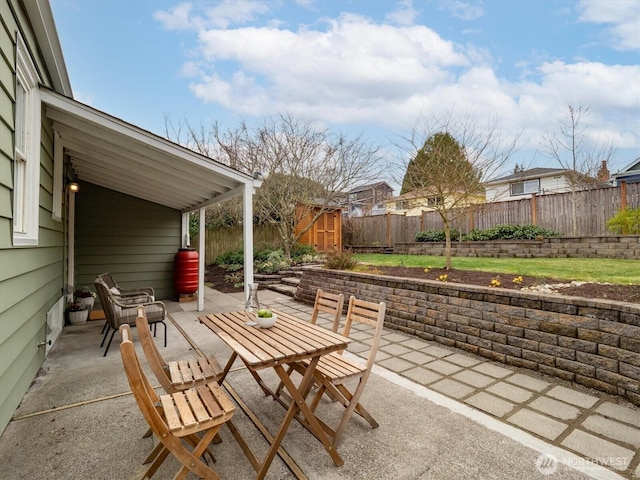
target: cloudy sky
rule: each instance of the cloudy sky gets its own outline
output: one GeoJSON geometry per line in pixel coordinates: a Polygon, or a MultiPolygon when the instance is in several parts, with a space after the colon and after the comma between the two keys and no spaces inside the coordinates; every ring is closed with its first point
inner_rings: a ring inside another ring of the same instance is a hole
{"type": "Polygon", "coordinates": [[[157,0],[50,0],[76,99],[163,136],[166,117],[207,125],[215,121],[230,129],[243,120],[256,123],[266,116],[285,112],[352,135],[362,134],[368,142],[390,149],[393,139],[407,134],[420,115],[441,116],[452,111],[481,120],[497,118],[505,135],[521,134],[521,148],[514,160],[529,165],[559,167],[538,151],[544,135],[558,130],[569,105],[590,107],[590,115],[583,120],[589,138],[598,144],[611,140],[617,148],[609,168],[613,173],[640,156],[640,0],[480,0],[265,0],[181,1],[157,0]]]}

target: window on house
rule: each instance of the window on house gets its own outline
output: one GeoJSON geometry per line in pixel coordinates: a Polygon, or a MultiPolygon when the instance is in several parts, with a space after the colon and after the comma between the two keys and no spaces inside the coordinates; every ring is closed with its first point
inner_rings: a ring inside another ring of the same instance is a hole
{"type": "Polygon", "coordinates": [[[38,91],[39,78],[23,39],[18,34],[17,38],[16,51],[15,126],[14,133],[15,137],[13,191],[14,200],[13,221],[13,246],[37,245],[38,240],[39,176],[40,123],[40,105],[38,91]]]}
{"type": "Polygon", "coordinates": [[[443,201],[442,197],[429,197],[427,200],[427,206],[429,207],[433,207],[438,206],[443,204],[443,201]]]}
{"type": "Polygon", "coordinates": [[[533,193],[538,193],[540,189],[540,182],[539,178],[534,180],[528,180],[520,182],[510,183],[511,196],[530,194],[533,193]]]}

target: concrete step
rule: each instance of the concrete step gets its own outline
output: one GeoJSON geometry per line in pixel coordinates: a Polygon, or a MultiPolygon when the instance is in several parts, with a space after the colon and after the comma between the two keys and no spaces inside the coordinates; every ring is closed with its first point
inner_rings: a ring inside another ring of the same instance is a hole
{"type": "Polygon", "coordinates": [[[265,287],[270,290],[290,297],[294,297],[297,289],[295,286],[288,285],[282,284],[269,284],[265,287]]]}
{"type": "Polygon", "coordinates": [[[277,284],[281,282],[282,276],[278,274],[254,274],[254,282],[263,285],[277,284]]]}
{"type": "Polygon", "coordinates": [[[300,277],[285,277],[281,279],[281,284],[290,286],[297,287],[300,282],[300,277]]]}

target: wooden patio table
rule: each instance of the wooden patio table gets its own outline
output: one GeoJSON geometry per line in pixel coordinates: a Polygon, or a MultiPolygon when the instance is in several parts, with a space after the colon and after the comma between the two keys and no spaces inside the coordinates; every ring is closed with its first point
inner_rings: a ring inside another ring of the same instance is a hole
{"type": "Polygon", "coordinates": [[[305,400],[314,383],[314,371],[321,356],[336,351],[345,349],[351,339],[324,328],[296,318],[288,314],[273,310],[278,316],[274,327],[266,329],[245,325],[246,315],[245,311],[235,311],[199,316],[200,322],[217,334],[233,351],[225,367],[219,383],[223,382],[238,356],[266,394],[276,397],[264,382],[257,372],[262,369],[273,368],[284,385],[292,399],[277,433],[274,437],[269,450],[261,464],[252,463],[257,472],[256,480],[263,480],[278,450],[292,420],[301,413],[309,430],[320,440],[336,466],[340,466],[344,463],[320,423],[305,400]],[[304,360],[308,362],[304,376],[297,387],[287,373],[286,365],[304,360]]]}

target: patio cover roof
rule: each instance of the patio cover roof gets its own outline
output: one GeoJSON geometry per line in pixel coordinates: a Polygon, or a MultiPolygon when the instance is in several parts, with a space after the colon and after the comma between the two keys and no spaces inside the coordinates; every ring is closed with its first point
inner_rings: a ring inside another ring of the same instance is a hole
{"type": "Polygon", "coordinates": [[[53,123],[54,130],[60,135],[65,152],[69,157],[80,181],[86,181],[109,189],[176,209],[185,213],[220,202],[243,193],[248,184],[258,188],[260,181],[227,166],[122,120],[41,86],[40,91],[41,100],[45,106],[45,114],[53,123]]]}

